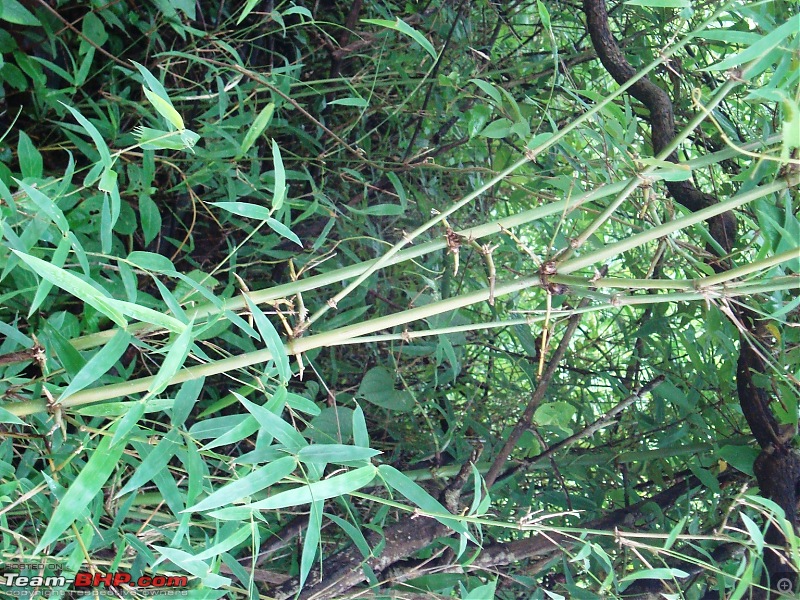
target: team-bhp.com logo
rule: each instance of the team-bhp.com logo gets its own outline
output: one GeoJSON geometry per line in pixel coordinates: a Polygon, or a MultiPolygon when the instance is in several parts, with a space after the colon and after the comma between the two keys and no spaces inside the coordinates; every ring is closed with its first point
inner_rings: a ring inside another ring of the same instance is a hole
{"type": "Polygon", "coordinates": [[[184,576],[160,575],[143,575],[134,579],[131,574],[126,572],[111,572],[107,573],[79,571],[72,577],[67,577],[63,575],[31,576],[17,573],[2,573],[5,586],[14,588],[19,591],[35,589],[51,589],[63,589],[70,587],[75,590],[88,592],[98,588],[122,587],[135,588],[140,593],[165,593],[185,591],[188,585],[188,578],[184,576]]]}

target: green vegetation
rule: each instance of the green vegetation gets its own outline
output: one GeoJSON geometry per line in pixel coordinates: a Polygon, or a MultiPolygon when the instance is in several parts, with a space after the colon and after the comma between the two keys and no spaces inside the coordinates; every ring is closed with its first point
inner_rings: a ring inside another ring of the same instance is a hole
{"type": "MultiPolygon", "coordinates": [[[[188,576],[191,598],[580,598],[709,598],[777,597],[776,576],[800,566],[794,491],[800,367],[798,171],[800,139],[800,18],[796,1],[699,3],[688,0],[634,0],[609,6],[611,31],[636,72],[669,93],[677,126],[675,138],[653,151],[651,112],[599,63],[578,2],[262,2],[4,0],[0,1],[0,216],[3,238],[0,256],[0,562],[57,564],[68,577],[79,571],[188,576]],[[687,208],[665,184],[691,180],[715,202],[687,208]],[[735,239],[721,240],[714,215],[736,215],[735,239]]],[[[141,592],[123,585],[112,592],[134,598],[141,592]]]]}

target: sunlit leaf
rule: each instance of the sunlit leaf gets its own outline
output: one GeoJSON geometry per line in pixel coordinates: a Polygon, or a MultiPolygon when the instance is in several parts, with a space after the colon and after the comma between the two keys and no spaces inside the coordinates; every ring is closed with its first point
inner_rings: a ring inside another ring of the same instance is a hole
{"type": "Polygon", "coordinates": [[[272,203],[272,211],[278,211],[282,207],[285,200],[287,191],[286,186],[286,180],[285,171],[281,154],[280,149],[274,139],[272,142],[272,152],[274,167],[275,178],[274,189],[274,195],[272,203]]]}
{"type": "Polygon", "coordinates": [[[168,100],[163,98],[154,92],[144,87],[143,91],[147,99],[156,110],[163,117],[179,131],[185,128],[183,120],[181,116],[168,100]]]}
{"type": "Polygon", "coordinates": [[[254,120],[252,124],[247,130],[242,140],[239,152],[239,157],[243,156],[253,145],[265,130],[272,118],[275,108],[275,104],[270,102],[261,110],[254,120]]]}
{"type": "Polygon", "coordinates": [[[394,30],[410,37],[422,47],[435,61],[438,56],[433,46],[424,36],[399,18],[395,21],[379,19],[361,19],[362,22],[394,30]]]}

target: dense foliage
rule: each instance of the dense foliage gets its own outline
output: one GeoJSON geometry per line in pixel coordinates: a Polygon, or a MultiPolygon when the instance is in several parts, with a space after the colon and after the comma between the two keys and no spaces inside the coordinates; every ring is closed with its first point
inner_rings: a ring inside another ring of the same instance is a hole
{"type": "MultiPolygon", "coordinates": [[[[793,453],[800,386],[798,164],[800,141],[800,19],[795,1],[701,3],[684,0],[637,0],[609,5],[609,25],[632,67],[669,93],[677,127],[672,147],[654,157],[650,111],[616,83],[597,59],[580,3],[568,1],[384,3],[154,0],[141,2],[3,1],[0,16],[0,216],[4,243],[0,251],[0,499],[1,560],[34,563],[47,559],[62,570],[187,575],[195,598],[313,597],[602,598],[635,593],[637,598],[742,598],[775,586],[768,546],[780,547],[788,574],[800,565],[794,513],[754,479],[761,451],[793,453]],[[751,346],[764,364],[751,375],[783,437],[762,441],[741,401],[742,345],[751,346]],[[664,184],[691,179],[717,202],[698,211],[679,204],[664,184]],[[727,249],[705,221],[718,213],[736,214],[735,238],[727,249]]],[[[108,592],[133,597],[142,591],[119,586],[108,592]]]]}

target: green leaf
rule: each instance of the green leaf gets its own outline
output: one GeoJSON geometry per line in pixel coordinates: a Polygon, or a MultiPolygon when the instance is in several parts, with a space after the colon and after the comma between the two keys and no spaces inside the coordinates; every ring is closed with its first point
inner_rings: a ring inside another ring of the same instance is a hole
{"type": "MultiPolygon", "coordinates": [[[[29,318],[37,311],[48,295],[54,284],[46,280],[42,280],[31,303],[28,315],[29,318]]],[[[71,244],[69,237],[62,237],[56,249],[53,254],[51,264],[57,267],[61,268],[64,266],[71,244]]]]}
{"type": "Polygon", "coordinates": [[[527,139],[530,134],[530,125],[526,119],[521,118],[513,124],[509,130],[509,132],[518,136],[523,139],[527,139]]]}
{"type": "Polygon", "coordinates": [[[650,166],[655,166],[659,168],[648,173],[648,177],[655,179],[662,179],[666,181],[683,181],[691,179],[692,175],[691,167],[687,165],[673,163],[669,161],[659,160],[652,158],[645,157],[638,159],[640,163],[650,166]]]}
{"type": "MultiPolygon", "coordinates": [[[[174,295],[159,279],[154,277],[154,282],[158,289],[165,303],[168,310],[164,310],[165,313],[170,312],[178,318],[182,322],[187,323],[188,321],[186,314],[177,298],[174,295]]],[[[197,334],[199,336],[205,328],[201,327],[197,334]]],[[[126,266],[126,263],[120,263],[126,266]]],[[[208,327],[211,325],[207,325],[204,327],[208,327]]]]}
{"type": "Polygon", "coordinates": [[[170,348],[164,361],[158,371],[154,379],[148,388],[148,393],[145,398],[156,395],[163,391],[178,372],[183,365],[186,359],[194,341],[193,332],[193,320],[191,320],[175,340],[170,348]]]}
{"type": "Polygon", "coordinates": [[[398,216],[404,214],[404,210],[401,205],[387,204],[379,204],[366,207],[365,209],[359,209],[345,205],[349,212],[356,214],[371,216],[398,216]]]}
{"type": "Polygon", "coordinates": [[[534,417],[535,422],[540,425],[554,425],[558,427],[568,427],[576,411],[575,407],[571,403],[560,401],[542,404],[536,411],[534,417]]]}
{"type": "Polygon", "coordinates": [[[506,118],[501,118],[488,124],[478,135],[492,139],[500,139],[508,136],[513,125],[512,121],[506,118]]]}
{"type": "Polygon", "coordinates": [[[345,473],[279,493],[264,500],[254,503],[242,508],[229,508],[209,513],[213,518],[228,519],[237,519],[245,517],[253,511],[261,511],[298,506],[341,496],[354,492],[370,484],[378,471],[371,465],[349,471],[345,473]]]}
{"type": "Polygon", "coordinates": [[[258,330],[272,357],[275,362],[278,373],[285,385],[291,378],[292,374],[288,355],[285,347],[276,329],[262,311],[250,298],[245,292],[244,294],[247,304],[253,316],[258,330]]]}
{"type": "Polygon", "coordinates": [[[133,251],[128,256],[126,260],[136,266],[149,271],[166,274],[172,274],[176,272],[173,264],[170,259],[165,256],[151,252],[137,251],[133,251]]]}
{"type": "Polygon", "coordinates": [[[289,452],[298,452],[303,448],[309,444],[303,437],[294,427],[285,421],[278,415],[264,407],[251,402],[236,392],[232,392],[258,422],[261,427],[271,435],[278,439],[289,452]]]}
{"type": "Polygon", "coordinates": [[[174,131],[170,132],[137,125],[134,130],[133,134],[139,145],[143,150],[158,150],[163,149],[182,150],[188,147],[182,138],[182,131],[174,131]]]}
{"type": "Polygon", "coordinates": [[[368,106],[368,102],[366,99],[358,97],[346,97],[344,98],[338,99],[328,102],[328,105],[336,105],[358,107],[362,108],[368,106]]]}
{"type": "Polygon", "coordinates": [[[117,186],[118,174],[111,168],[105,168],[98,183],[98,189],[104,192],[112,193],[117,186]]]}
{"type": "Polygon", "coordinates": [[[199,512],[237,503],[258,492],[276,483],[289,476],[297,466],[297,460],[293,457],[288,456],[278,459],[263,467],[235,481],[224,486],[211,494],[196,504],[186,509],[185,512],[199,512]]]}
{"type": "Polygon", "coordinates": [[[747,565],[738,582],[734,591],[728,600],[741,600],[747,592],[751,592],[753,582],[754,570],[757,563],[756,561],[747,561],[747,565]]]}
{"type": "Polygon", "coordinates": [[[404,474],[393,467],[383,464],[378,469],[379,474],[388,487],[400,493],[411,502],[434,517],[438,521],[460,534],[469,535],[466,524],[454,518],[443,516],[451,514],[442,504],[404,474]]]}
{"type": "Polygon", "coordinates": [[[184,331],[187,326],[181,321],[150,308],[129,302],[109,298],[106,301],[109,305],[123,314],[144,322],[153,324],[173,332],[180,333],[184,331]]]}
{"type": "Polygon", "coordinates": [[[205,377],[184,381],[175,397],[174,404],[172,408],[172,423],[174,427],[181,426],[189,416],[197,401],[203,388],[205,377]]]}
{"type": "Polygon", "coordinates": [[[190,428],[189,433],[194,440],[201,440],[215,438],[240,425],[244,422],[252,423],[252,428],[251,433],[258,430],[258,422],[251,415],[241,414],[231,414],[226,416],[211,418],[204,418],[195,422],[190,428]]]}
{"type": "Polygon", "coordinates": [[[131,61],[140,73],[143,78],[145,85],[167,102],[169,101],[169,97],[165,89],[161,83],[146,67],[135,61],[131,60],[131,61]]]}
{"type": "Polygon", "coordinates": [[[338,406],[322,408],[320,414],[314,417],[304,432],[304,436],[319,443],[341,443],[349,441],[352,436],[352,432],[353,410],[346,407],[338,406]]]}
{"type": "MultiPolygon", "coordinates": [[[[119,460],[125,447],[125,443],[111,446],[112,435],[104,434],[94,450],[90,452],[89,458],[62,498],[54,511],[34,553],[39,554],[58,539],[61,534],[77,519],[81,511],[85,509],[100,491],[119,464],[119,460]]],[[[108,432],[112,432],[117,428],[114,424],[108,432]]]]}
{"type": "MultiPolygon", "coordinates": [[[[82,32],[84,36],[93,42],[98,46],[102,46],[107,41],[109,37],[102,20],[93,12],[89,11],[84,15],[82,25],[82,32]]],[[[89,48],[92,47],[87,44],[85,45],[89,48]]]]}
{"type": "Polygon", "coordinates": [[[392,21],[380,19],[362,19],[361,22],[375,25],[397,31],[412,38],[416,42],[436,61],[438,56],[432,44],[420,33],[403,21],[398,18],[396,21],[392,21]]]}
{"type": "Polygon", "coordinates": [[[185,149],[187,149],[193,152],[192,148],[193,149],[197,142],[200,138],[200,135],[189,129],[184,129],[180,131],[180,138],[183,143],[185,149]]]}
{"type": "Polygon", "coordinates": [[[181,436],[180,432],[177,428],[173,428],[163,437],[156,447],[149,452],[136,469],[133,475],[123,487],[115,494],[114,498],[119,498],[139,488],[154,478],[156,474],[166,467],[170,460],[181,446],[180,442],[181,436]]]}
{"type": "Polygon", "coordinates": [[[111,442],[112,447],[122,442],[127,442],[131,436],[129,435],[142,417],[145,412],[147,401],[147,396],[143,399],[130,404],[129,410],[125,412],[119,422],[111,442]]]}
{"type": "Polygon", "coordinates": [[[100,348],[75,376],[67,387],[58,398],[59,404],[70,396],[95,382],[112,368],[127,349],[132,339],[132,335],[121,329],[116,332],[114,336],[100,348]]]}
{"type": "Polygon", "coordinates": [[[321,537],[322,516],[324,504],[320,499],[311,503],[308,523],[305,532],[305,538],[302,551],[301,560],[299,584],[300,588],[303,587],[312,568],[321,537]]]}
{"type": "Polygon", "coordinates": [[[250,415],[231,415],[237,418],[238,422],[231,427],[226,427],[222,430],[214,425],[218,423],[226,423],[230,420],[225,417],[209,420],[208,427],[214,428],[210,430],[193,426],[190,432],[198,439],[202,439],[205,437],[213,437],[215,438],[204,446],[203,450],[208,450],[222,446],[236,443],[246,438],[259,430],[259,423],[255,418],[250,415]],[[197,427],[198,434],[193,433],[197,427]]]}
{"type": "Polygon", "coordinates": [[[469,82],[474,84],[493,99],[496,105],[500,106],[502,103],[502,97],[500,91],[492,84],[488,82],[478,79],[470,79],[469,82]]]}
{"type": "Polygon", "coordinates": [[[757,551],[760,555],[763,551],[765,540],[760,527],[749,517],[742,511],[739,516],[747,529],[750,539],[754,544],[757,551]]]}
{"type": "Polygon", "coordinates": [[[41,26],[41,22],[26,8],[17,0],[3,0],[0,9],[0,19],[16,25],[31,26],[41,26]]]}
{"type": "Polygon", "coordinates": [[[95,126],[84,117],[75,109],[59,101],[74,117],[78,122],[86,131],[89,135],[94,143],[97,150],[101,157],[101,163],[106,169],[110,169],[113,163],[109,149],[105,141],[95,126]]]}
{"type": "Polygon", "coordinates": [[[139,199],[138,206],[140,218],[145,245],[150,244],[156,237],[160,233],[162,220],[157,205],[148,194],[140,194],[139,199]]]}
{"type": "Polygon", "coordinates": [[[309,19],[313,19],[313,15],[308,8],[301,6],[291,6],[282,13],[284,17],[292,15],[297,14],[301,15],[309,19]]]}
{"type": "Polygon", "coordinates": [[[550,14],[546,7],[541,1],[542,0],[537,0],[537,11],[544,27],[548,30],[552,29],[550,14]]]}
{"type": "Polygon", "coordinates": [[[681,569],[673,568],[654,568],[652,569],[647,569],[630,574],[620,579],[620,583],[625,583],[632,581],[643,579],[669,580],[686,578],[690,575],[681,569]]]}
{"type": "Polygon", "coordinates": [[[283,237],[293,242],[302,248],[302,243],[299,237],[290,230],[289,228],[279,221],[269,216],[266,220],[267,225],[274,231],[283,237]]]}
{"type": "Polygon", "coordinates": [[[49,217],[52,221],[61,231],[66,236],[70,230],[67,219],[59,207],[47,196],[37,189],[19,180],[14,179],[20,188],[43,213],[49,217]]]}
{"type": "Polygon", "coordinates": [[[0,407],[0,423],[18,425],[27,426],[28,424],[23,421],[18,417],[4,408],[0,407]]]}
{"type": "Polygon", "coordinates": [[[408,391],[396,390],[394,386],[394,377],[390,371],[384,367],[374,367],[366,373],[360,384],[356,397],[386,409],[399,412],[406,412],[412,410],[415,404],[414,396],[408,391]]]}
{"type": "Polygon", "coordinates": [[[240,158],[251,148],[258,138],[264,131],[268,125],[273,115],[275,108],[275,103],[269,102],[258,114],[251,125],[246,132],[243,138],[238,155],[240,158]]]}
{"type": "Polygon", "coordinates": [[[796,33],[800,28],[800,15],[794,15],[788,21],[742,51],[702,70],[709,71],[714,71],[725,70],[741,66],[749,62],[760,58],[765,55],[784,41],[789,36],[796,33]]]}
{"type": "Polygon", "coordinates": [[[497,579],[493,579],[490,583],[476,587],[469,591],[466,595],[462,595],[462,600],[483,600],[490,599],[495,597],[495,591],[497,583],[497,579]]]}
{"type": "Polygon", "coordinates": [[[270,219],[271,211],[264,206],[243,202],[212,202],[211,205],[235,214],[239,216],[261,220],[270,219]]]}
{"type": "Polygon", "coordinates": [[[230,585],[231,579],[217,575],[211,572],[211,566],[203,561],[197,559],[195,555],[176,548],[157,546],[151,546],[164,557],[179,567],[200,580],[202,585],[214,588],[230,585]]]}
{"type": "Polygon", "coordinates": [[[110,319],[119,326],[123,328],[127,328],[127,322],[122,313],[114,304],[119,302],[101,294],[92,286],[76,276],[64,270],[38,258],[25,254],[16,250],[11,250],[32,269],[41,276],[60,288],[85,302],[110,319]]]}
{"type": "Polygon", "coordinates": [[[226,536],[224,530],[217,530],[217,538],[222,540],[221,541],[209,547],[195,557],[198,560],[204,560],[215,557],[239,545],[251,536],[253,528],[251,524],[245,524],[234,533],[226,536]]]}
{"type": "Polygon", "coordinates": [[[682,531],[687,521],[688,516],[682,517],[671,531],[664,545],[664,550],[668,550],[671,549],[678,537],[682,531]]]}
{"type": "Polygon", "coordinates": [[[390,171],[386,173],[386,176],[392,184],[396,192],[400,202],[400,208],[404,211],[407,205],[408,201],[406,192],[398,176],[394,173],[390,171]]]}
{"type": "Polygon", "coordinates": [[[143,91],[147,99],[156,110],[163,117],[179,131],[184,129],[185,127],[182,117],[175,109],[169,100],[163,98],[154,92],[143,86],[143,91]]]}
{"type": "MultiPolygon", "coordinates": [[[[320,414],[321,410],[314,402],[303,396],[292,393],[287,393],[287,399],[286,404],[294,410],[306,413],[306,414],[314,416],[320,414]]],[[[282,390],[286,388],[278,388],[282,390]]]]}
{"type": "Polygon", "coordinates": [[[241,14],[236,21],[236,25],[238,25],[250,14],[254,7],[258,4],[259,0],[247,0],[241,14]]]}
{"type": "Polygon", "coordinates": [[[782,124],[782,129],[783,139],[781,156],[782,160],[788,160],[790,157],[791,149],[796,148],[800,148],[800,104],[796,101],[790,98],[785,98],[783,102],[784,116],[782,124]]]}
{"type": "Polygon", "coordinates": [[[360,528],[354,526],[340,517],[327,513],[324,515],[327,517],[339,526],[349,536],[364,558],[370,558],[372,555],[367,541],[360,528]]]}
{"type": "Polygon", "coordinates": [[[661,8],[686,8],[691,7],[691,0],[625,0],[624,4],[635,6],[639,6],[661,8]]]}
{"type": "Polygon", "coordinates": [[[353,413],[352,419],[353,425],[353,440],[355,445],[360,447],[369,448],[369,435],[364,414],[364,413],[360,406],[356,402],[356,407],[353,413]]]}
{"type": "Polygon", "coordinates": [[[33,144],[30,138],[24,131],[20,131],[17,152],[21,173],[24,178],[33,178],[38,179],[42,177],[43,171],[43,163],[42,156],[33,144]]]}
{"type": "MultiPolygon", "coordinates": [[[[287,193],[285,171],[279,146],[274,139],[272,142],[272,152],[274,167],[275,178],[274,187],[274,194],[272,204],[272,211],[278,211],[283,206],[287,193]]],[[[275,230],[272,224],[269,223],[270,219],[268,217],[267,221],[270,226],[275,230]]],[[[297,243],[301,245],[298,238],[297,243]]],[[[286,229],[292,235],[290,230],[286,229]]]]}
{"type": "Polygon", "coordinates": [[[753,468],[754,462],[758,455],[759,451],[748,446],[740,445],[724,445],[718,452],[720,458],[721,458],[738,470],[750,476],[754,476],[753,468]]]}
{"type": "MultiPolygon", "coordinates": [[[[109,418],[123,416],[137,408],[141,403],[138,401],[112,402],[106,402],[72,409],[80,414],[88,416],[109,418]]],[[[171,409],[175,400],[167,398],[150,398],[144,405],[144,414],[151,413],[160,412],[171,409]]]]}
{"type": "Polygon", "coordinates": [[[339,444],[315,444],[301,449],[297,454],[298,458],[303,462],[324,464],[329,463],[339,464],[358,461],[368,460],[382,452],[369,448],[339,444]]]}
{"type": "Polygon", "coordinates": [[[482,499],[483,485],[483,480],[475,464],[472,464],[473,484],[474,491],[473,498],[469,513],[471,515],[475,515],[482,514],[482,509],[484,509],[484,503],[488,509],[488,503],[490,499],[487,493],[486,498],[482,499]]]}

